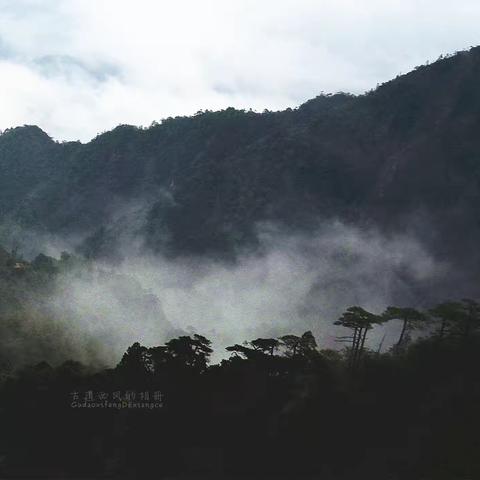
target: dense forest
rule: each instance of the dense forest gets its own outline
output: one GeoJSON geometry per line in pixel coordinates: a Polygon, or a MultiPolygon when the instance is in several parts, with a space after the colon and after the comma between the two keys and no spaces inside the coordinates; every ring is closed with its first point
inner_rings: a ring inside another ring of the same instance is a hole
{"type": "Polygon", "coordinates": [[[227,346],[222,362],[210,363],[213,350],[210,340],[199,333],[174,335],[162,345],[146,347],[135,341],[113,367],[103,368],[90,361],[28,362],[28,358],[69,348],[56,329],[35,335],[36,352],[24,352],[35,345],[20,338],[12,345],[11,330],[21,331],[35,295],[46,297],[55,277],[67,269],[88,269],[88,261],[65,253],[58,260],[41,254],[29,263],[2,249],[2,314],[0,352],[0,476],[71,476],[155,476],[159,478],[271,478],[346,478],[438,479],[475,478],[480,474],[477,433],[479,426],[480,377],[478,371],[480,339],[480,304],[472,300],[445,301],[424,311],[407,306],[390,306],[382,312],[370,312],[360,306],[348,307],[334,322],[338,330],[338,350],[318,345],[312,332],[295,332],[276,338],[258,338],[227,346]],[[367,348],[368,336],[376,327],[400,320],[402,327],[393,344],[367,348]]]}
{"type": "Polygon", "coordinates": [[[387,232],[411,231],[439,257],[452,259],[464,276],[477,278],[478,257],[474,253],[480,237],[478,210],[480,198],[480,174],[478,158],[480,47],[436,61],[386,83],[363,95],[323,94],[292,110],[259,113],[239,110],[203,111],[192,117],[167,118],[144,129],[123,124],[83,145],[79,142],[56,142],[36,126],[15,127],[0,134],[0,215],[3,243],[19,242],[26,246],[57,235],[86,256],[119,257],[123,243],[138,240],[144,249],[176,255],[192,254],[233,256],[239,247],[256,244],[256,227],[259,222],[273,221],[289,229],[310,231],[318,222],[332,217],[359,225],[375,225],[387,232]]]}

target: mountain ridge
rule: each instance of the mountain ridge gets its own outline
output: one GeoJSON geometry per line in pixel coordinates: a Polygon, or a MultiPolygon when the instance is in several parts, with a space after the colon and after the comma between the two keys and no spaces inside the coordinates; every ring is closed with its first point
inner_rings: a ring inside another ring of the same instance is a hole
{"type": "Polygon", "coordinates": [[[215,255],[233,251],[241,244],[255,244],[257,222],[273,221],[293,230],[308,231],[319,219],[338,218],[348,223],[375,225],[387,232],[411,230],[438,255],[463,263],[477,253],[474,247],[480,238],[480,142],[477,138],[480,125],[480,46],[412,70],[362,95],[345,94],[321,95],[292,110],[260,113],[230,108],[216,112],[204,111],[190,117],[169,118],[146,129],[122,124],[84,144],[79,142],[56,142],[35,125],[6,130],[0,137],[0,219],[50,234],[83,237],[77,248],[87,255],[104,257],[115,251],[117,239],[143,238],[145,249],[171,254],[215,255]],[[468,232],[460,242],[459,231],[468,232]]]}

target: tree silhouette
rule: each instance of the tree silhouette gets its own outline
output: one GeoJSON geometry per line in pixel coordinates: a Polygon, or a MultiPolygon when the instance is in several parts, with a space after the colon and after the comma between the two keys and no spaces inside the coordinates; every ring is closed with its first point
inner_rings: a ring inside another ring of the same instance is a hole
{"type": "Polygon", "coordinates": [[[153,368],[154,373],[157,374],[160,372],[162,367],[165,366],[172,357],[171,357],[166,346],[156,346],[158,347],[153,347],[149,349],[149,353],[151,360],[153,368]]]}
{"type": "Polygon", "coordinates": [[[295,357],[297,354],[299,350],[301,338],[300,336],[290,334],[288,335],[281,336],[280,339],[283,345],[286,349],[286,355],[289,357],[295,357]]]}
{"type": "Polygon", "coordinates": [[[402,321],[402,327],[400,335],[395,346],[397,350],[403,345],[409,332],[417,328],[422,328],[427,318],[425,314],[413,308],[406,308],[390,306],[382,313],[382,318],[386,321],[396,319],[402,321]]]}
{"type": "Polygon", "coordinates": [[[372,329],[374,324],[379,324],[384,320],[379,316],[374,314],[358,306],[354,306],[348,308],[334,324],[347,328],[353,331],[352,336],[342,336],[337,338],[337,341],[342,342],[347,342],[351,343],[349,355],[349,366],[353,368],[357,367],[363,354],[368,330],[372,329]]]}
{"type": "Polygon", "coordinates": [[[429,310],[430,315],[440,320],[440,324],[436,334],[438,340],[441,341],[450,333],[455,329],[456,325],[465,321],[465,313],[464,306],[461,302],[447,301],[449,302],[444,302],[437,305],[433,308],[429,310]]]}
{"type": "Polygon", "coordinates": [[[250,344],[254,349],[268,355],[273,356],[275,351],[279,348],[280,342],[276,339],[268,339],[258,338],[258,339],[251,341],[250,344]]]}
{"type": "Polygon", "coordinates": [[[152,367],[153,367],[148,349],[140,344],[139,342],[135,342],[132,346],[129,347],[116,368],[127,376],[144,376],[152,372],[152,367]]]}
{"type": "Polygon", "coordinates": [[[287,335],[280,337],[282,343],[286,350],[286,355],[289,357],[295,357],[298,355],[302,356],[306,356],[316,351],[317,345],[316,341],[311,331],[307,331],[301,336],[291,335],[287,335]]]}
{"type": "Polygon", "coordinates": [[[256,358],[259,356],[259,352],[253,348],[248,347],[248,346],[237,344],[234,345],[226,347],[226,350],[233,353],[236,356],[242,357],[246,359],[251,359],[256,358]]]}
{"type": "Polygon", "coordinates": [[[166,347],[165,354],[169,356],[179,365],[190,367],[203,371],[208,365],[210,356],[213,351],[211,347],[211,341],[205,337],[197,334],[194,334],[193,338],[189,336],[181,336],[168,341],[165,345],[166,347]]]}

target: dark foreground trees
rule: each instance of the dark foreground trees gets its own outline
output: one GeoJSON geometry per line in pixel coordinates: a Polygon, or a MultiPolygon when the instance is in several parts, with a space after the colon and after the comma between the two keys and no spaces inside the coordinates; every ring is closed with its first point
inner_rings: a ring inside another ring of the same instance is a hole
{"type": "Polygon", "coordinates": [[[307,478],[432,479],[480,478],[480,466],[477,437],[480,430],[480,337],[478,333],[478,303],[465,300],[441,305],[432,309],[435,316],[405,307],[390,307],[381,316],[359,307],[348,308],[336,324],[351,331],[346,350],[322,350],[311,331],[272,338],[259,338],[227,347],[229,357],[211,366],[212,342],[200,334],[179,336],[152,348],[134,342],[113,369],[95,370],[71,361],[55,367],[44,363],[18,369],[0,384],[0,478],[30,475],[48,477],[91,476],[159,478],[307,478]],[[402,320],[402,328],[395,342],[403,348],[386,349],[385,353],[374,351],[369,336],[376,328],[385,328],[390,320],[402,320]],[[119,403],[121,407],[105,407],[105,402],[119,403]],[[422,331],[424,338],[414,338],[422,331]],[[404,340],[410,332],[411,342],[404,340]]]}
{"type": "Polygon", "coordinates": [[[348,359],[350,368],[356,368],[359,364],[362,358],[365,348],[368,331],[372,329],[376,325],[382,323],[383,318],[370,312],[360,307],[354,306],[347,309],[342,315],[334,324],[352,330],[351,336],[341,336],[336,339],[340,342],[345,342],[350,343],[348,359]]]}

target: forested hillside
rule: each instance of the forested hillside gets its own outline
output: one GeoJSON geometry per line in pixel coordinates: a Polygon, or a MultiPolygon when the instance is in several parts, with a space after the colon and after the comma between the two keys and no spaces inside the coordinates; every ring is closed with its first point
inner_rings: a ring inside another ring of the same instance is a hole
{"type": "Polygon", "coordinates": [[[119,242],[139,237],[146,248],[167,253],[225,254],[246,243],[255,243],[255,224],[270,220],[305,231],[321,219],[334,217],[358,224],[374,224],[387,231],[412,231],[437,254],[468,265],[477,265],[476,246],[479,240],[480,163],[479,112],[480,47],[430,64],[393,80],[364,95],[321,95],[294,110],[258,113],[228,109],[216,112],[204,111],[192,117],[169,118],[146,129],[123,125],[100,135],[87,144],[55,142],[37,127],[28,126],[9,129],[0,136],[0,202],[2,219],[33,230],[73,238],[82,252],[94,256],[112,255],[119,242]]]}

